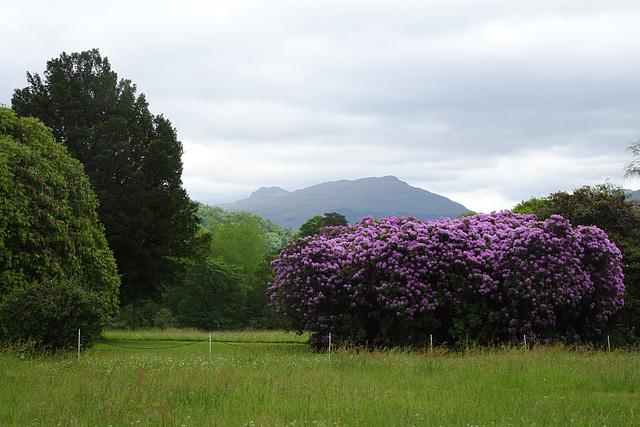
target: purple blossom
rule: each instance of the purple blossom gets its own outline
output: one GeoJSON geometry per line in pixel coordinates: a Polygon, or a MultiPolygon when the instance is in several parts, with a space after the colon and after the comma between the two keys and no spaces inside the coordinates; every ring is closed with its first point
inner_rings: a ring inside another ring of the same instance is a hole
{"type": "Polygon", "coordinates": [[[272,304],[289,319],[294,329],[312,331],[314,340],[321,342],[331,332],[359,344],[399,345],[408,344],[407,336],[416,342],[438,333],[441,341],[470,337],[482,342],[512,342],[526,336],[531,340],[549,340],[567,336],[591,339],[599,335],[606,320],[624,304],[620,250],[596,227],[573,227],[558,215],[541,222],[536,217],[504,211],[487,215],[424,222],[412,218],[394,217],[378,220],[368,217],[354,227],[326,229],[322,234],[298,240],[287,245],[273,263],[275,278],[268,291],[272,304]]]}

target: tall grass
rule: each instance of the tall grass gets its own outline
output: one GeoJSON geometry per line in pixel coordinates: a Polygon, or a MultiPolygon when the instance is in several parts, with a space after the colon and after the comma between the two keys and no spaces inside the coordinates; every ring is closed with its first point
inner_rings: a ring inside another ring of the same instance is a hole
{"type": "Polygon", "coordinates": [[[80,358],[62,355],[29,358],[13,351],[0,355],[0,425],[233,425],[400,425],[636,425],[640,423],[640,361],[637,353],[628,352],[578,351],[557,347],[530,350],[511,348],[489,351],[471,351],[461,354],[438,350],[433,352],[387,351],[361,352],[343,349],[327,354],[311,352],[302,345],[216,345],[209,357],[207,342],[193,344],[188,352],[160,353],[151,351],[98,348],[83,353],[80,358]]]}

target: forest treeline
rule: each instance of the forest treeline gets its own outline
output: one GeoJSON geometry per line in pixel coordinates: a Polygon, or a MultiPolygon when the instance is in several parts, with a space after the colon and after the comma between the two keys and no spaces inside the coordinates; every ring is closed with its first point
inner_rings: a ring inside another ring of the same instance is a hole
{"type": "Polygon", "coordinates": [[[200,260],[190,263],[186,268],[183,285],[166,290],[160,299],[146,301],[137,307],[132,304],[121,307],[120,313],[110,326],[118,328],[147,327],[193,327],[205,330],[233,329],[250,327],[255,328],[268,328],[283,327],[282,322],[268,305],[266,290],[273,278],[270,264],[285,244],[293,238],[293,232],[289,229],[284,229],[277,224],[260,216],[242,212],[230,212],[214,206],[198,204],[197,215],[201,223],[201,233],[207,236],[210,244],[200,260]]]}
{"type": "Polygon", "coordinates": [[[183,285],[167,290],[160,300],[144,302],[139,308],[131,304],[123,307],[111,326],[116,328],[149,327],[193,327],[205,330],[252,328],[269,328],[286,327],[285,320],[270,306],[267,291],[269,284],[274,280],[272,264],[286,244],[298,238],[312,236],[326,226],[347,226],[347,220],[343,215],[333,212],[315,216],[307,220],[295,235],[292,230],[283,228],[274,222],[259,215],[242,212],[227,211],[219,207],[199,203],[197,213],[204,234],[211,243],[203,258],[187,267],[183,285]]]}

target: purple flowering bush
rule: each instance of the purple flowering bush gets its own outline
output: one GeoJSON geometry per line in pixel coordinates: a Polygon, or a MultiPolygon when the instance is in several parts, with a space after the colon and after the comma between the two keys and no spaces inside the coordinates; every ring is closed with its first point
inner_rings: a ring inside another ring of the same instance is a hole
{"type": "Polygon", "coordinates": [[[536,216],[504,211],[492,214],[424,222],[413,218],[393,217],[377,220],[369,217],[353,227],[327,227],[319,235],[299,239],[288,244],[273,263],[275,279],[268,290],[272,305],[287,318],[295,331],[312,331],[312,342],[321,347],[331,333],[338,340],[371,347],[418,345],[428,340],[431,333],[438,340],[453,344],[469,341],[484,344],[521,341],[525,335],[529,341],[573,340],[588,341],[596,340],[612,314],[623,306],[623,285],[620,252],[603,231],[595,227],[574,227],[558,215],[541,222],[536,216]]]}

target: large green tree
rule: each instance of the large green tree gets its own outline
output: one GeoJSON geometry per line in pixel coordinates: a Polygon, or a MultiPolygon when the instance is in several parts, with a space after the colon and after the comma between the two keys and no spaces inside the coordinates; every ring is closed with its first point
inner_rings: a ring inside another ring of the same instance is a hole
{"type": "Polygon", "coordinates": [[[200,224],[195,214],[198,206],[189,199],[181,181],[183,147],[168,119],[151,114],[144,96],[136,94],[136,87],[128,80],[120,79],[111,68],[107,58],[102,58],[98,49],[79,53],[63,54],[58,58],[48,61],[43,77],[35,73],[27,73],[28,87],[14,91],[12,105],[17,114],[37,117],[53,130],[54,136],[67,147],[70,153],[82,163],[100,201],[98,213],[106,231],[106,236],[115,256],[122,279],[120,296],[122,304],[135,303],[160,296],[163,290],[183,281],[184,260],[198,256],[201,245],[196,237],[200,224]]]}
{"type": "Polygon", "coordinates": [[[228,217],[224,223],[213,217],[208,218],[206,230],[211,236],[211,245],[206,258],[203,262],[195,263],[188,268],[185,285],[168,295],[167,302],[181,325],[208,329],[235,328],[264,325],[267,306],[266,290],[269,282],[272,278],[270,268],[266,271],[265,266],[274,258],[269,254],[268,240],[257,218],[246,213],[228,217]]]}
{"type": "Polygon", "coordinates": [[[0,107],[0,298],[14,290],[22,288],[45,277],[52,280],[73,278],[87,289],[98,291],[115,307],[119,282],[113,257],[103,233],[103,229],[96,214],[98,203],[80,163],[69,155],[66,149],[55,141],[50,131],[37,120],[30,118],[19,118],[9,109],[0,107]]]}
{"type": "Polygon", "coordinates": [[[236,221],[223,223],[212,221],[207,228],[211,233],[212,237],[211,250],[210,248],[209,256],[222,258],[226,263],[240,267],[247,276],[252,276],[258,268],[268,250],[268,244],[266,236],[262,232],[259,222],[253,217],[246,213],[243,217],[239,217],[236,221]]]}
{"type": "Polygon", "coordinates": [[[240,223],[247,217],[251,217],[259,223],[260,231],[266,238],[268,243],[269,251],[273,253],[279,253],[282,248],[293,238],[293,232],[289,229],[284,229],[276,223],[259,215],[240,211],[226,211],[219,207],[199,204],[197,214],[201,221],[201,224],[206,228],[213,224],[240,223]]]}
{"type": "Polygon", "coordinates": [[[221,258],[208,257],[202,262],[195,264],[189,268],[185,284],[175,296],[169,299],[178,320],[182,326],[193,327],[208,330],[239,328],[247,326],[247,315],[246,306],[249,287],[245,276],[239,267],[227,264],[221,258]]]}
{"type": "Polygon", "coordinates": [[[293,236],[296,238],[312,236],[318,234],[322,228],[332,226],[348,226],[348,222],[344,215],[334,212],[329,213],[325,213],[324,216],[317,215],[311,218],[302,224],[298,232],[293,236]]]}
{"type": "Polygon", "coordinates": [[[108,316],[116,311],[119,280],[113,255],[109,248],[96,212],[98,202],[80,163],[69,155],[65,147],[55,141],[51,132],[38,120],[31,118],[18,118],[14,112],[6,108],[0,108],[0,338],[19,339],[33,338],[39,345],[59,348],[74,337],[64,331],[80,329],[92,330],[93,339],[99,334],[108,316]]]}

